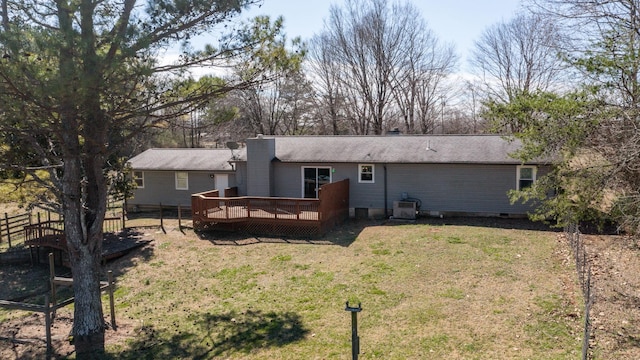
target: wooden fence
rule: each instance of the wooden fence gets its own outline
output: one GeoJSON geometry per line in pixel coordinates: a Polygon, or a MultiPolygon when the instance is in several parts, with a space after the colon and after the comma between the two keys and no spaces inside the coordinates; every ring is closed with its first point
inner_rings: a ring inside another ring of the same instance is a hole
{"type": "Polygon", "coordinates": [[[341,181],[324,185],[320,188],[319,195],[320,205],[319,209],[321,225],[321,232],[324,233],[349,217],[349,180],[346,179],[341,181]]]}
{"type": "MultiPolygon", "coordinates": [[[[49,253],[49,259],[50,275],[49,284],[51,295],[45,293],[43,305],[21,302],[0,300],[0,308],[15,310],[20,310],[34,312],[40,312],[44,314],[45,320],[46,355],[47,359],[51,358],[53,354],[51,328],[57,309],[61,308],[74,303],[75,299],[73,297],[60,302],[57,301],[56,288],[59,286],[73,286],[73,279],[64,277],[55,276],[53,253],[49,253]]],[[[117,329],[115,313],[115,304],[114,299],[115,283],[112,272],[110,269],[107,273],[107,281],[100,281],[100,291],[106,290],[109,296],[109,301],[111,321],[111,325],[114,330],[117,329]]]]}
{"type": "Polygon", "coordinates": [[[0,307],[11,310],[20,310],[34,312],[40,312],[44,314],[45,318],[45,326],[46,348],[47,359],[51,358],[52,354],[52,343],[51,332],[52,314],[54,309],[52,309],[49,299],[49,295],[45,295],[45,299],[43,305],[32,304],[28,303],[0,300],[0,307]]]}
{"type": "Polygon", "coordinates": [[[61,219],[61,217],[57,214],[48,211],[43,213],[41,212],[34,213],[30,212],[26,212],[18,214],[11,215],[7,213],[4,214],[4,218],[0,219],[0,243],[7,241],[9,249],[19,243],[23,243],[26,238],[26,234],[25,229],[36,221],[39,223],[45,221],[51,221],[54,219],[61,219]]]}
{"type": "Polygon", "coordinates": [[[14,215],[10,215],[7,213],[5,213],[0,226],[0,243],[6,240],[10,249],[12,246],[12,238],[15,242],[17,240],[24,239],[24,227],[31,224],[31,213],[23,213],[14,215]]]}
{"type": "MultiPolygon", "coordinates": [[[[56,230],[63,230],[63,217],[59,214],[48,211],[43,213],[41,212],[34,213],[28,212],[11,215],[5,213],[4,218],[0,219],[0,243],[7,241],[9,249],[17,245],[23,243],[28,239],[32,239],[35,234],[33,229],[39,227],[45,229],[52,229],[48,233],[59,232],[56,230]]],[[[125,228],[125,213],[122,208],[109,208],[103,223],[103,230],[105,233],[112,232],[118,232],[125,228]]]]}

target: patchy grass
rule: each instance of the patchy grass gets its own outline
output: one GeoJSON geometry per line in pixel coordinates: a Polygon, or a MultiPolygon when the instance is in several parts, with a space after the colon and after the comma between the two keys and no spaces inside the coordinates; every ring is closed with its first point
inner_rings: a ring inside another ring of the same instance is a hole
{"type": "Polygon", "coordinates": [[[557,252],[557,234],[551,232],[466,226],[417,224],[396,226],[369,226],[360,231],[344,231],[357,236],[335,240],[335,245],[317,245],[310,242],[259,238],[249,245],[213,245],[216,239],[209,241],[175,231],[155,234],[155,245],[146,257],[124,259],[129,264],[124,272],[119,261],[109,266],[120,272],[116,297],[118,317],[137,324],[136,336],[125,343],[107,348],[114,358],[134,359],[179,358],[284,359],[346,359],[351,351],[351,316],[345,309],[345,302],[362,304],[363,310],[358,316],[362,359],[557,359],[576,358],[580,351],[580,296],[564,287],[562,283],[573,282],[573,269],[562,262],[557,252]]]}

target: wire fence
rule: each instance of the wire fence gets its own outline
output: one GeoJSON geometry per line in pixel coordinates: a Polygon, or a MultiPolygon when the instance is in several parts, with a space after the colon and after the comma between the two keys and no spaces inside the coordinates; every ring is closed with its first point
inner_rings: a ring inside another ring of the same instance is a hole
{"type": "Polygon", "coordinates": [[[585,305],[585,310],[583,334],[582,356],[582,360],[589,360],[589,343],[592,331],[591,314],[591,309],[595,301],[595,295],[593,290],[592,273],[588,258],[586,249],[579,228],[578,224],[573,224],[565,227],[564,231],[573,252],[573,256],[575,260],[576,269],[582,292],[585,305]]]}

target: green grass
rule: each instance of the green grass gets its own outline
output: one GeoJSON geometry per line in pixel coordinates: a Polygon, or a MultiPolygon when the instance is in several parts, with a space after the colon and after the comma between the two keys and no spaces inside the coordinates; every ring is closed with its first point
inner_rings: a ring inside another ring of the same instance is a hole
{"type": "Polygon", "coordinates": [[[561,280],[573,282],[574,270],[556,254],[556,233],[466,226],[416,224],[396,226],[371,226],[357,231],[357,237],[336,245],[316,245],[308,243],[263,242],[239,246],[227,245],[217,246],[188,232],[154,233],[156,247],[142,256],[123,259],[109,265],[117,272],[116,312],[122,326],[135,328],[135,336],[124,343],[108,346],[109,356],[115,359],[348,359],[351,353],[351,314],[344,309],[346,301],[353,306],[361,302],[363,310],[358,315],[361,352],[360,359],[571,359],[579,357],[581,320],[571,316],[580,300],[580,293],[568,293],[561,280]]]}
{"type": "Polygon", "coordinates": [[[567,316],[579,294],[565,293],[557,279],[573,277],[572,269],[553,257],[556,233],[459,226],[404,225],[367,227],[348,246],[269,243],[260,243],[247,246],[219,246],[188,236],[157,235],[158,245],[150,258],[133,268],[117,281],[122,292],[117,299],[119,316],[139,327],[138,336],[112,352],[116,358],[153,358],[310,359],[344,359],[350,356],[350,314],[344,310],[346,300],[351,304],[362,303],[363,311],[358,314],[362,359],[483,359],[574,358],[580,351],[579,331],[580,320],[567,316]]]}

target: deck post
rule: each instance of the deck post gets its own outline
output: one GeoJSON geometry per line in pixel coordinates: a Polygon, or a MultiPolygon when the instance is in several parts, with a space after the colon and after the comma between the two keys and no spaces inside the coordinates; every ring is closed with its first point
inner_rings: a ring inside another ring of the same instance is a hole
{"type": "Polygon", "coordinates": [[[40,212],[38,212],[37,215],[38,233],[38,237],[41,238],[42,238],[42,232],[41,219],[40,212]]]}
{"type": "Polygon", "coordinates": [[[53,351],[52,346],[51,325],[52,319],[49,295],[45,293],[45,300],[44,308],[45,322],[46,344],[46,358],[49,359],[51,358],[53,351]]]}
{"type": "Polygon", "coordinates": [[[122,205],[122,230],[125,230],[126,228],[126,215],[127,203],[127,199],[125,198],[122,205]]]}
{"type": "Polygon", "coordinates": [[[278,219],[278,199],[275,199],[274,202],[274,219],[278,219]]]}
{"type": "Polygon", "coordinates": [[[109,270],[107,274],[108,276],[108,281],[109,285],[108,287],[109,295],[110,307],[111,323],[114,330],[114,331],[117,330],[116,319],[115,314],[114,295],[114,291],[115,283],[113,279],[113,271],[109,270]]]}
{"type": "Polygon", "coordinates": [[[53,308],[54,308],[52,317],[53,316],[55,316],[56,299],[57,297],[56,293],[55,274],[55,260],[53,252],[49,252],[49,262],[50,278],[51,296],[51,300],[53,304],[53,308]]]}

